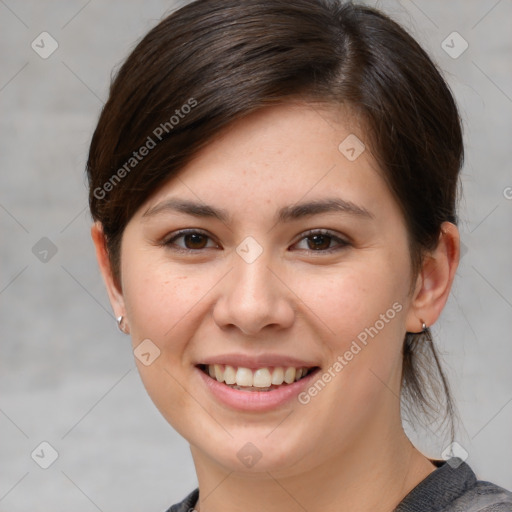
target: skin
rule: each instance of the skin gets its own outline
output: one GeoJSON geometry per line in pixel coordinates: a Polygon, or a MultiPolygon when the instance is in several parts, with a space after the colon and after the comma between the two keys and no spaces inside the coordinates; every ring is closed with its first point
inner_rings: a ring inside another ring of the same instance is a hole
{"type": "Polygon", "coordinates": [[[364,141],[364,131],[347,115],[298,102],[269,107],[235,122],[142,206],[126,226],[121,245],[121,276],[119,286],[113,278],[100,223],[91,228],[98,259],[116,317],[123,314],[125,331],[130,332],[134,348],[148,338],[160,349],[160,355],[149,367],[136,360],[145,388],[165,418],[190,444],[200,489],[199,511],[295,510],[320,511],[391,511],[409,491],[435,469],[430,460],[413,447],[402,429],[399,407],[401,348],[405,333],[421,331],[423,321],[430,327],[438,318],[448,297],[459,259],[459,235],[456,226],[444,222],[437,249],[427,256],[411,292],[411,265],[404,218],[368,149],[352,163],[337,148],[351,132],[364,141]],[[328,369],[360,334],[396,303],[403,308],[307,405],[295,400],[270,412],[239,412],[219,403],[200,385],[194,366],[205,357],[223,353],[290,354],[328,369]],[[336,196],[370,211],[370,218],[337,211],[275,224],[274,213],[284,205],[336,196]],[[188,199],[228,210],[231,222],[193,216],[164,209],[150,216],[144,214],[170,197],[188,199]],[[236,247],[249,235],[262,247],[263,253],[250,265],[236,253],[236,247]],[[250,468],[243,466],[236,453],[249,441],[261,452],[261,459],[250,468]],[[163,242],[179,229],[195,228],[206,234],[206,238],[181,237],[166,247],[163,242]],[[349,243],[343,246],[334,238],[320,238],[320,251],[305,231],[323,229],[349,243]],[[180,246],[197,252],[180,253],[180,246]]]}

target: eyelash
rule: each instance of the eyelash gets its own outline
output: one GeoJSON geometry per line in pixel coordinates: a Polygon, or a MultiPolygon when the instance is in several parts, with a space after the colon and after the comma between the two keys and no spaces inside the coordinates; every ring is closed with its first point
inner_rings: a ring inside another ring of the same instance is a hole
{"type": "MultiPolygon", "coordinates": [[[[162,241],[161,245],[170,248],[175,251],[185,253],[197,253],[205,249],[209,249],[211,248],[194,249],[190,249],[177,246],[173,244],[176,240],[187,235],[198,234],[207,237],[208,239],[212,239],[207,233],[196,229],[184,229],[186,230],[181,230],[173,234],[171,238],[167,238],[162,241]]],[[[328,230],[316,229],[318,230],[310,230],[304,233],[302,237],[297,243],[308,238],[318,235],[326,236],[330,238],[334,241],[338,242],[339,246],[337,247],[331,248],[324,250],[319,250],[303,249],[310,253],[331,253],[336,252],[350,245],[348,241],[342,239],[328,230]]]]}

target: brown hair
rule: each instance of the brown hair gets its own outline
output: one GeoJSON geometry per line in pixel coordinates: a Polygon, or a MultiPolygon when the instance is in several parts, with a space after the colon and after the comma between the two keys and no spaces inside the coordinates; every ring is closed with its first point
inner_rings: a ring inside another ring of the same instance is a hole
{"type": "MultiPolygon", "coordinates": [[[[87,168],[90,189],[89,202],[92,216],[102,224],[114,274],[119,283],[120,246],[124,228],[137,209],[162,185],[193,159],[194,155],[233,121],[263,107],[293,99],[307,99],[333,107],[345,105],[354,110],[367,128],[367,142],[407,222],[413,277],[417,276],[424,253],[436,247],[442,221],[457,223],[456,209],[458,176],[463,160],[463,145],[460,119],[456,105],[447,85],[429,56],[403,28],[376,9],[339,0],[274,0],[268,3],[257,0],[198,0],[184,6],[164,19],[142,39],[117,72],[91,142],[87,168]]],[[[403,374],[403,397],[408,397],[426,413],[439,417],[436,396],[444,401],[445,415],[452,416],[452,399],[428,331],[425,343],[420,344],[422,335],[408,333],[404,341],[403,374]]]]}

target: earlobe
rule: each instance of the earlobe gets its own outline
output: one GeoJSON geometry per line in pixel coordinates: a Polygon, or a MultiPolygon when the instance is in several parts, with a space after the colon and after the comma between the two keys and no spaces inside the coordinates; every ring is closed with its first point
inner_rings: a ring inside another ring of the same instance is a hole
{"type": "Polygon", "coordinates": [[[448,299],[459,261],[460,239],[457,227],[453,223],[443,222],[437,248],[425,257],[420,274],[418,275],[416,287],[412,298],[411,305],[406,322],[406,328],[408,332],[421,332],[423,323],[430,326],[437,321],[448,299]]]}
{"type": "Polygon", "coordinates": [[[107,291],[109,298],[115,317],[126,316],[123,294],[114,277],[110,260],[106,245],[106,240],[101,223],[95,222],[91,228],[91,236],[94,244],[98,263],[107,291]]]}

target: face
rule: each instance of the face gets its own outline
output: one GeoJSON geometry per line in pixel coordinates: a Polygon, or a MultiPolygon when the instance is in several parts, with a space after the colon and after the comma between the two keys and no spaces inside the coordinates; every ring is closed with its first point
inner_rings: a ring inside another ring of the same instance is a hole
{"type": "Polygon", "coordinates": [[[121,247],[121,303],[132,338],[138,367],[147,392],[168,422],[190,442],[194,455],[231,471],[264,472],[286,475],[319,465],[324,460],[349,454],[379,431],[381,436],[399,424],[399,395],[402,341],[409,323],[420,329],[410,303],[411,266],[404,220],[368,149],[357,157],[354,134],[364,142],[366,135],[341,115],[304,104],[289,104],[264,109],[236,122],[141,207],[126,226],[121,247]]]}

